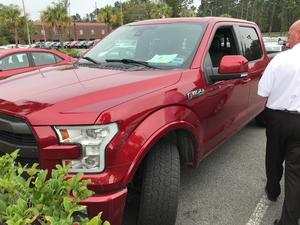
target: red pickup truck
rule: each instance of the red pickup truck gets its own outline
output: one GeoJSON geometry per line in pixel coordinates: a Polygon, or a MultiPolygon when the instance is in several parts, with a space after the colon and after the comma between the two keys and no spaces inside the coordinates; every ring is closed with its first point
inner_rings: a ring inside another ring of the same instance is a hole
{"type": "Polygon", "coordinates": [[[127,195],[129,187],[140,191],[140,199],[138,225],[174,225],[176,218],[180,178],[180,167],[197,167],[200,161],[264,110],[265,100],[257,96],[257,84],[270,59],[266,54],[259,29],[255,23],[239,19],[207,17],[209,18],[183,18],[163,19],[135,22],[121,27],[101,41],[74,64],[47,68],[25,75],[21,74],[0,81],[0,150],[2,154],[21,148],[18,160],[22,163],[30,163],[39,162],[42,169],[52,169],[57,163],[71,166],[70,177],[79,172],[84,172],[84,179],[91,179],[92,184],[88,187],[96,193],[81,204],[88,205],[86,213],[91,216],[103,211],[103,217],[115,225],[121,225],[127,195]]]}

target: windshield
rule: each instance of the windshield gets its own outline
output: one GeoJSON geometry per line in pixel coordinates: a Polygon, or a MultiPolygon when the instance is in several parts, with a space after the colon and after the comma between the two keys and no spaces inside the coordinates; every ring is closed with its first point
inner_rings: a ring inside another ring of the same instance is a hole
{"type": "Polygon", "coordinates": [[[93,60],[100,64],[113,63],[117,61],[111,62],[111,60],[117,60],[128,59],[141,62],[145,62],[153,67],[163,69],[177,69],[190,67],[194,56],[204,32],[207,23],[173,23],[171,24],[137,25],[126,25],[119,28],[99,43],[84,56],[93,60]]]}

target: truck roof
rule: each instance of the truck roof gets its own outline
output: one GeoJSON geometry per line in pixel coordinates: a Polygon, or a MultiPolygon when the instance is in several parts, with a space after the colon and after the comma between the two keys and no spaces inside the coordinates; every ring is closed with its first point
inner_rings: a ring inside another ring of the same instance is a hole
{"type": "Polygon", "coordinates": [[[209,23],[226,22],[234,22],[245,23],[255,25],[255,23],[250,21],[240,19],[224,17],[182,17],[178,18],[170,18],[154,19],[139,21],[128,24],[129,25],[139,25],[158,24],[168,23],[185,22],[196,22],[194,23],[203,22],[209,23]]]}

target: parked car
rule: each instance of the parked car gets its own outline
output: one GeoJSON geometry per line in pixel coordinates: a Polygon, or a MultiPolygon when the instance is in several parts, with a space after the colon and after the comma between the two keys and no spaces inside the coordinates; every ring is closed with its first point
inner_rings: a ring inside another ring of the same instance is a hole
{"type": "Polygon", "coordinates": [[[85,48],[85,45],[87,41],[83,41],[85,40],[78,42],[76,45],[77,48],[85,48]]]}
{"type": "Polygon", "coordinates": [[[53,44],[53,42],[49,41],[48,41],[44,43],[44,48],[49,49],[50,49],[53,44]]]}
{"type": "Polygon", "coordinates": [[[66,41],[63,43],[64,47],[64,48],[68,48],[71,42],[72,41],[66,41]]]}
{"type": "Polygon", "coordinates": [[[96,42],[95,40],[91,41],[87,41],[84,46],[86,47],[84,48],[89,48],[93,46],[96,42]]]}
{"type": "Polygon", "coordinates": [[[271,53],[276,53],[281,52],[287,50],[287,47],[285,45],[275,44],[268,44],[266,45],[265,46],[266,50],[268,54],[271,53]]]}
{"type": "Polygon", "coordinates": [[[68,165],[70,169],[69,178],[80,172],[84,173],[83,178],[92,180],[89,188],[95,192],[93,196],[82,202],[87,208],[86,215],[93,216],[103,211],[102,217],[115,225],[121,225],[128,189],[132,188],[140,193],[139,215],[137,221],[138,225],[175,225],[180,179],[180,166],[196,168],[202,160],[264,110],[266,100],[257,95],[257,84],[263,72],[271,59],[266,53],[259,28],[255,23],[239,19],[216,17],[206,18],[170,18],[135,22],[117,29],[92,48],[78,61],[71,65],[62,65],[31,76],[19,75],[0,82],[0,122],[0,149],[3,154],[20,148],[18,160],[27,163],[39,162],[41,168],[50,171],[58,164],[68,165]]]}
{"type": "Polygon", "coordinates": [[[35,43],[31,45],[31,48],[45,48],[45,42],[35,42],[35,43]]]}
{"type": "Polygon", "coordinates": [[[0,49],[0,79],[1,79],[17,74],[34,70],[42,68],[51,65],[57,65],[64,64],[70,62],[74,62],[76,59],[64,54],[57,51],[43,49],[30,48],[26,49],[0,49]]]}
{"type": "Polygon", "coordinates": [[[16,45],[14,44],[7,44],[9,45],[4,45],[0,46],[0,49],[7,49],[16,48],[16,45]]]}
{"type": "Polygon", "coordinates": [[[71,48],[76,48],[76,44],[80,41],[72,41],[69,46],[71,48]]]}
{"type": "Polygon", "coordinates": [[[59,40],[53,47],[56,49],[58,49],[62,47],[61,44],[61,42],[59,40]]]}
{"type": "Polygon", "coordinates": [[[284,37],[263,37],[264,44],[267,52],[268,54],[271,53],[275,53],[279,52],[284,51],[287,49],[286,44],[285,46],[286,40],[285,41],[284,37]]]}

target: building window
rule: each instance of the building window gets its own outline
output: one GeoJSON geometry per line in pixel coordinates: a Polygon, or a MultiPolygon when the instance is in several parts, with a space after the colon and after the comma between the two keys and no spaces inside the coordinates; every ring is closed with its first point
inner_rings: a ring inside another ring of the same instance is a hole
{"type": "Polygon", "coordinates": [[[41,31],[41,35],[45,35],[45,30],[43,28],[41,31]]]}
{"type": "Polygon", "coordinates": [[[95,34],[95,30],[93,29],[91,29],[91,35],[94,35],[95,34]]]}
{"type": "Polygon", "coordinates": [[[53,28],[53,33],[56,35],[58,35],[58,33],[57,29],[53,28]]]}
{"type": "Polygon", "coordinates": [[[81,28],[79,31],[80,36],[81,35],[83,35],[83,30],[81,28]]]}
{"type": "Polygon", "coordinates": [[[61,35],[62,35],[62,28],[60,27],[56,27],[58,28],[53,28],[53,32],[56,36],[61,35]]]}
{"type": "Polygon", "coordinates": [[[105,34],[105,30],[103,29],[101,29],[101,34],[104,35],[105,34]]]}

